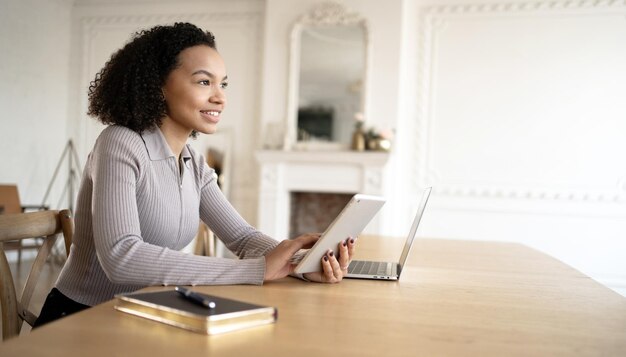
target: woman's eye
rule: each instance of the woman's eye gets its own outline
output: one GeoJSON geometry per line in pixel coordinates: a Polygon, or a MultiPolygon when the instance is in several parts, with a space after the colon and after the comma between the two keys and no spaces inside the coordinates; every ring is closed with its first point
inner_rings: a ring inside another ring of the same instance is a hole
{"type": "Polygon", "coordinates": [[[208,80],[202,80],[198,82],[200,84],[205,86],[209,86],[210,85],[210,81],[208,80]]]}
{"type": "Polygon", "coordinates": [[[223,89],[226,89],[228,87],[228,83],[226,82],[222,82],[224,83],[221,83],[220,87],[223,89]]]}

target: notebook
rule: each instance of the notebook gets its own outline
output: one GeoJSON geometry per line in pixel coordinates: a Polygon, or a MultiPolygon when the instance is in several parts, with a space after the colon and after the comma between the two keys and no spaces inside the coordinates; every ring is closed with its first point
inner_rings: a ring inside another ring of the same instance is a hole
{"type": "Polygon", "coordinates": [[[123,312],[170,325],[201,333],[212,335],[273,323],[277,320],[277,309],[273,307],[262,306],[231,299],[197,293],[192,293],[212,303],[211,309],[192,301],[173,290],[163,291],[125,294],[117,295],[115,309],[123,312]]]}
{"type": "Polygon", "coordinates": [[[354,260],[349,264],[348,273],[345,278],[369,279],[384,280],[399,280],[404,265],[406,261],[414,241],[420,221],[426,206],[432,188],[430,187],[424,190],[421,201],[419,205],[411,228],[407,237],[403,251],[399,262],[386,262],[370,261],[354,260]]]}

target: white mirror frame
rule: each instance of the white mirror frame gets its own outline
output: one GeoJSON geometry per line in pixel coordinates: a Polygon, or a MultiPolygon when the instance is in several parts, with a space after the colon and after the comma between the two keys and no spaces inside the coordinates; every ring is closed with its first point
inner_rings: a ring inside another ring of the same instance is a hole
{"type": "MultiPolygon", "coordinates": [[[[351,12],[342,5],[337,3],[329,2],[320,5],[298,18],[293,25],[290,35],[289,70],[288,77],[288,87],[285,137],[283,146],[285,150],[290,150],[294,149],[297,143],[297,111],[299,92],[300,59],[301,47],[301,35],[304,26],[344,26],[359,25],[364,29],[365,52],[364,50],[365,63],[363,77],[363,84],[361,95],[360,111],[367,118],[366,108],[368,87],[369,59],[370,45],[369,38],[368,25],[366,19],[356,13],[351,12]]],[[[327,147],[340,147],[335,143],[328,143],[327,147]]]]}

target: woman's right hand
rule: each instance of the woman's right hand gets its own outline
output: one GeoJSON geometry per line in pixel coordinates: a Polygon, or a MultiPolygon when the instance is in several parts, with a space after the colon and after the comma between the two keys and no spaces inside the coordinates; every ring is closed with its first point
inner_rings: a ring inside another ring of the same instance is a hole
{"type": "Polygon", "coordinates": [[[283,241],[266,255],[265,254],[266,265],[264,281],[279,279],[285,277],[293,272],[295,265],[291,263],[292,256],[300,249],[312,247],[315,242],[320,238],[321,234],[317,233],[312,233],[308,234],[305,234],[293,239],[283,241]]]}

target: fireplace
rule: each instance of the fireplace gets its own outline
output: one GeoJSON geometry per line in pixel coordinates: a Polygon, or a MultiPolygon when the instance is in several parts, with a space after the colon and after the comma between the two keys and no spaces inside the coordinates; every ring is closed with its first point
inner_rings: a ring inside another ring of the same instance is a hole
{"type": "MultiPolygon", "coordinates": [[[[388,153],[376,152],[328,151],[329,152],[264,150],[256,152],[256,157],[261,167],[260,189],[257,226],[263,232],[279,240],[290,238],[304,230],[309,233],[311,229],[318,231],[323,230],[343,207],[354,193],[360,193],[385,196],[383,191],[385,180],[384,167],[388,158],[388,153]],[[292,226],[292,215],[299,215],[299,209],[315,216],[314,223],[307,219],[292,226]],[[333,202],[336,207],[330,212],[324,212],[324,218],[320,214],[321,208],[333,202]],[[319,199],[318,208],[309,208],[307,202],[319,199]]],[[[368,227],[367,233],[378,233],[379,221],[384,219],[384,215],[377,215],[368,227]]]]}
{"type": "Polygon", "coordinates": [[[354,194],[334,193],[298,192],[290,192],[290,224],[289,237],[292,238],[305,233],[323,232],[330,224],[348,202],[354,194]]]}

